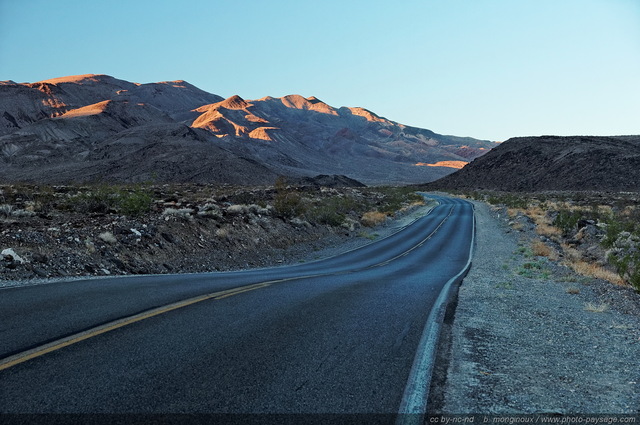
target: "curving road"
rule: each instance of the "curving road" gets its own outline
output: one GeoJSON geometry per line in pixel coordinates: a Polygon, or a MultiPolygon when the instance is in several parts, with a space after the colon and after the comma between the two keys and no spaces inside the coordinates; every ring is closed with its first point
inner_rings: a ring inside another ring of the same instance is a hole
{"type": "Polygon", "coordinates": [[[83,413],[87,412],[124,413],[379,413],[418,412],[428,386],[431,357],[428,330],[439,312],[431,312],[444,287],[449,288],[469,266],[474,229],[473,206],[461,200],[437,198],[440,204],[425,216],[390,237],[333,258],[293,266],[225,273],[125,277],[69,282],[0,290],[0,406],[1,413],[83,413]]]}

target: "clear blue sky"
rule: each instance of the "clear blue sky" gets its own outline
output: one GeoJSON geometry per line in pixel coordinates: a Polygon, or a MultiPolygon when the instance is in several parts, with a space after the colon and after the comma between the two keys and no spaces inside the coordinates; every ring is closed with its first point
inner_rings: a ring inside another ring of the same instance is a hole
{"type": "Polygon", "coordinates": [[[119,0],[103,1],[71,0],[0,0],[0,80],[28,82],[75,74],[100,73],[139,83],[183,79],[207,91],[226,97],[237,94],[247,99],[290,94],[313,95],[334,106],[362,106],[392,120],[442,133],[501,141],[513,136],[552,134],[562,135],[585,134],[597,135],[640,134],[640,0],[321,0],[181,0],[119,0]]]}

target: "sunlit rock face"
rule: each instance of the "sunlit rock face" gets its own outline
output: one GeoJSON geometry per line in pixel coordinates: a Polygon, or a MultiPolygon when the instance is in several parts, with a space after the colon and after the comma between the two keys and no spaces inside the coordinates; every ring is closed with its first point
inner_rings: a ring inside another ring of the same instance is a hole
{"type": "Polygon", "coordinates": [[[387,119],[361,107],[333,107],[313,96],[305,97],[295,94],[277,98],[268,96],[257,100],[247,100],[237,95],[226,98],[204,91],[182,80],[143,84],[129,82],[104,75],[91,74],[56,78],[33,83],[0,82],[0,179],[54,182],[99,180],[144,181],[151,179],[166,181],[218,182],[238,184],[269,184],[279,175],[299,177],[327,174],[345,175],[370,184],[400,184],[430,181],[452,172],[461,165],[481,155],[496,145],[492,142],[436,134],[429,130],[406,126],[387,119]]]}

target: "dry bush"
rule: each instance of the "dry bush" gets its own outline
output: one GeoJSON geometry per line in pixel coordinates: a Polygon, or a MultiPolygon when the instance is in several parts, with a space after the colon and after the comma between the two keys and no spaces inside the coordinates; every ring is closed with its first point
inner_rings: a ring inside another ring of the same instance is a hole
{"type": "Polygon", "coordinates": [[[177,220],[185,220],[190,221],[194,219],[192,215],[195,211],[195,210],[188,208],[174,209],[176,208],[167,208],[162,212],[161,217],[168,221],[168,220],[172,219],[177,220]]]}
{"type": "Polygon", "coordinates": [[[99,233],[98,238],[107,243],[113,244],[117,242],[117,240],[114,235],[110,232],[106,231],[108,232],[99,233]]]}
{"type": "Polygon", "coordinates": [[[543,242],[538,240],[537,240],[532,243],[532,251],[534,255],[546,257],[553,261],[557,261],[559,258],[558,253],[552,248],[543,242]]]}
{"type": "Polygon", "coordinates": [[[367,227],[374,227],[382,223],[387,219],[387,215],[378,211],[371,211],[364,213],[361,219],[362,224],[367,227]]]}
{"type": "Polygon", "coordinates": [[[527,215],[527,216],[531,218],[537,225],[543,224],[549,224],[549,219],[547,216],[546,211],[539,206],[532,206],[523,212],[527,215]]]}
{"type": "Polygon", "coordinates": [[[565,256],[570,262],[577,262],[582,261],[582,253],[578,250],[572,247],[567,244],[561,244],[562,249],[565,256]]]}
{"type": "Polygon", "coordinates": [[[606,303],[603,303],[599,305],[594,304],[590,302],[587,302],[584,307],[585,311],[597,313],[602,313],[607,311],[609,307],[606,303]]]}
{"type": "Polygon", "coordinates": [[[624,280],[617,274],[597,264],[587,262],[583,260],[582,252],[565,244],[561,244],[566,261],[566,264],[578,274],[584,276],[605,280],[618,285],[624,285],[624,280]]]}
{"type": "Polygon", "coordinates": [[[623,279],[616,273],[606,269],[596,264],[590,263],[583,261],[577,261],[568,263],[569,266],[577,273],[584,276],[605,280],[615,284],[623,286],[625,283],[623,279]]]}
{"type": "Polygon", "coordinates": [[[545,236],[551,238],[557,238],[561,236],[562,234],[562,230],[557,227],[544,223],[539,223],[536,228],[536,233],[542,236],[545,236]]]}
{"type": "Polygon", "coordinates": [[[512,222],[511,225],[512,228],[517,231],[522,231],[520,230],[524,229],[524,225],[522,223],[518,222],[512,222]]]}
{"type": "Polygon", "coordinates": [[[524,210],[517,208],[507,208],[507,213],[510,218],[512,218],[516,217],[519,213],[523,213],[524,210]]]}

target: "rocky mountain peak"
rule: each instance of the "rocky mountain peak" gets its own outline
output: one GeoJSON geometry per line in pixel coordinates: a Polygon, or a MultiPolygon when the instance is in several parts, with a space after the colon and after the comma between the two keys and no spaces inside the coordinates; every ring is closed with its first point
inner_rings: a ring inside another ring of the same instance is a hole
{"type": "Polygon", "coordinates": [[[0,179],[51,182],[97,180],[142,181],[153,175],[164,181],[218,182],[239,184],[272,183],[277,175],[299,177],[323,174],[347,175],[368,184],[418,183],[432,180],[455,170],[449,165],[475,157],[494,146],[492,142],[439,135],[428,130],[405,126],[383,118],[364,108],[334,108],[314,96],[306,97],[294,94],[279,98],[267,97],[256,100],[246,100],[236,94],[226,99],[179,80],[140,84],[117,79],[103,74],[87,74],[50,79],[35,83],[18,84],[8,81],[0,83],[0,179]],[[462,145],[470,147],[463,150],[470,158],[461,156],[462,145]],[[437,166],[415,166],[421,163],[437,166]]]}

